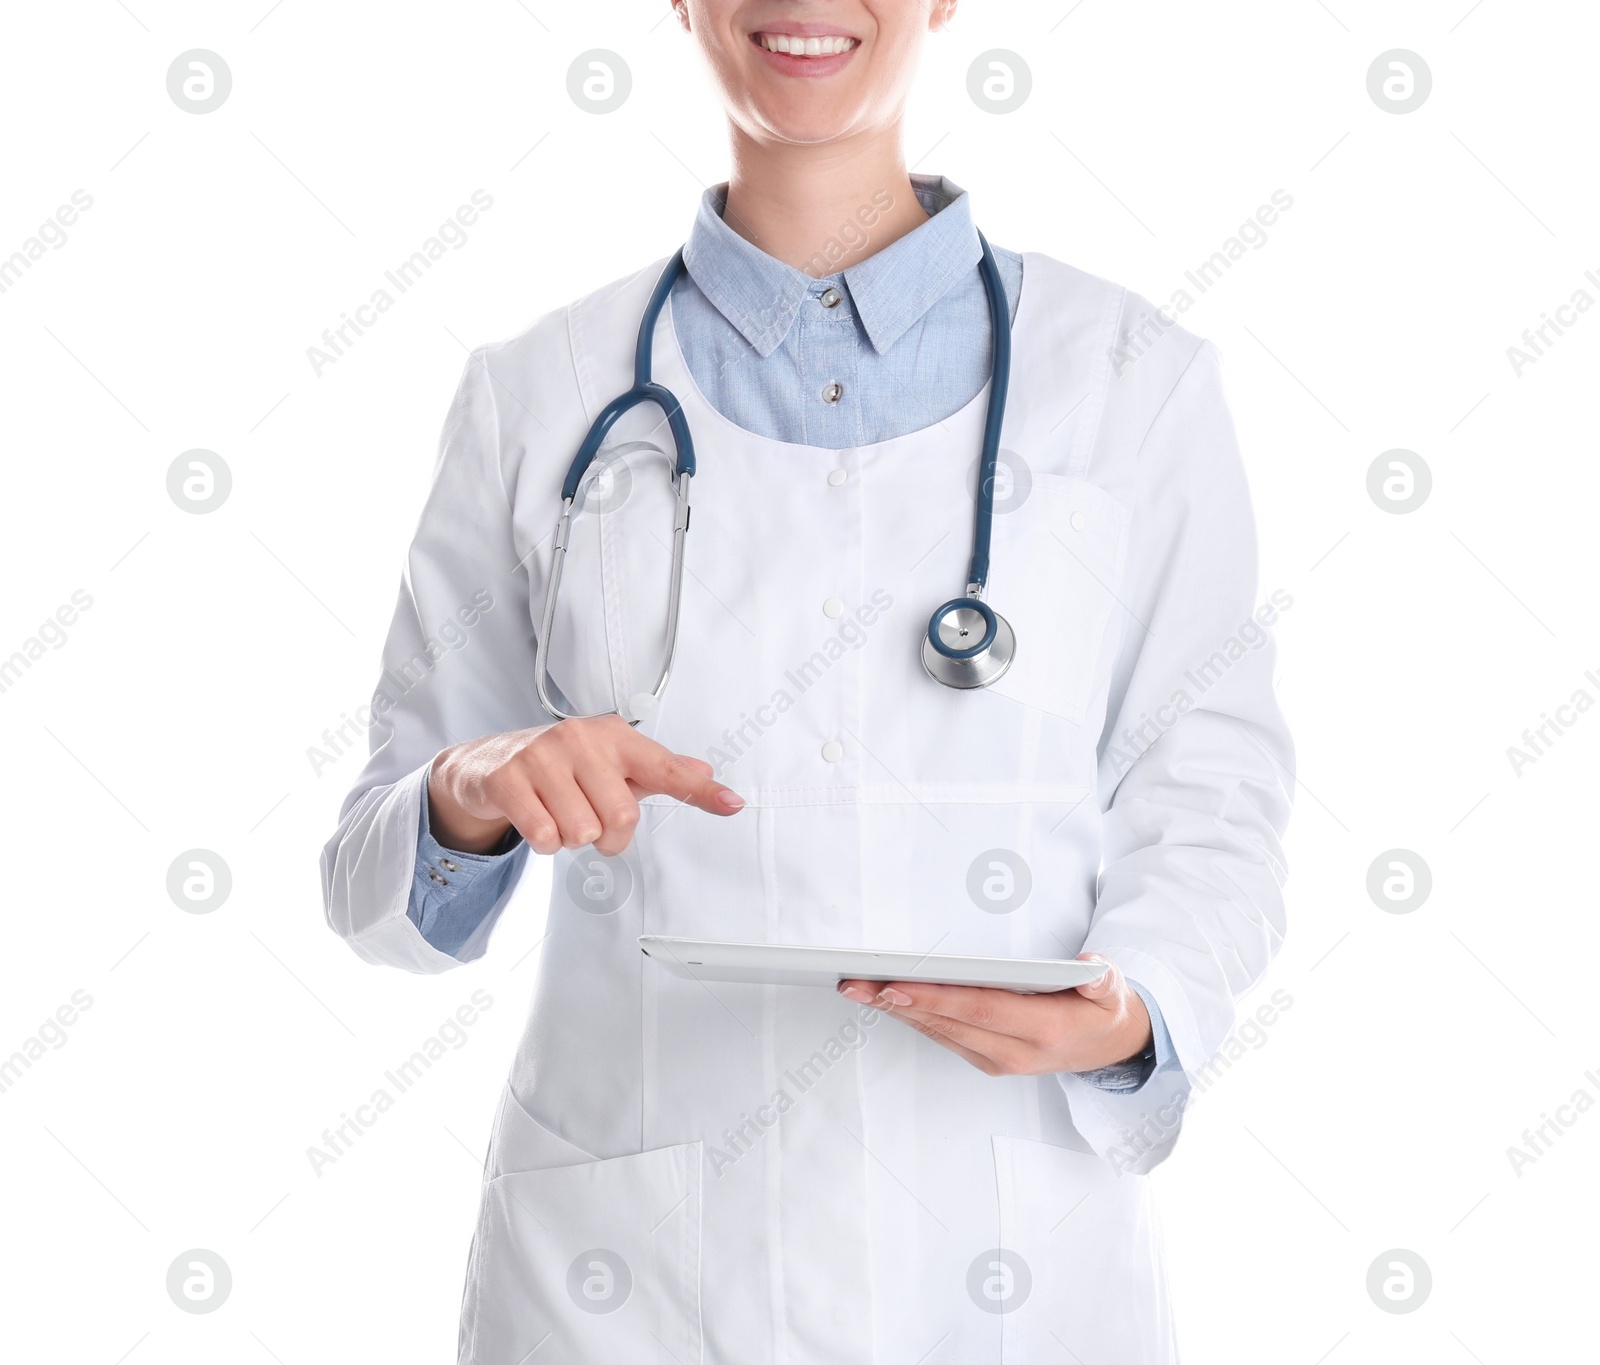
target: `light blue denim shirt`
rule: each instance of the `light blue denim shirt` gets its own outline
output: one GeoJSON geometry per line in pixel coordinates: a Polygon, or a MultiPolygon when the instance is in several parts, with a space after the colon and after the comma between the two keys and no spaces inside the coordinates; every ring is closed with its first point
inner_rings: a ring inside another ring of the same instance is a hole
{"type": "MultiPolygon", "coordinates": [[[[775,440],[837,450],[880,442],[934,425],[956,413],[976,396],[988,380],[992,341],[988,299],[977,269],[981,248],[966,192],[942,177],[913,177],[913,187],[928,221],[847,270],[815,278],[768,255],[725,223],[726,186],[706,191],[684,250],[686,270],[673,289],[671,318],[689,369],[709,401],[735,424],[775,440]]],[[[498,852],[481,856],[444,849],[430,833],[425,788],[410,915],[430,945],[455,954],[500,898],[525,847],[514,830],[498,852]]],[[[1154,1044],[1142,1058],[1087,1074],[1095,1086],[1114,1093],[1138,1091],[1155,1071],[1176,1066],[1171,1040],[1154,999],[1132,982],[1153,1019],[1154,1044]]],[[[848,243],[871,238],[873,225],[892,205],[881,199],[864,207],[818,255],[823,267],[848,243]]],[[[1021,256],[994,248],[1013,316],[1023,283],[1021,256]]]]}

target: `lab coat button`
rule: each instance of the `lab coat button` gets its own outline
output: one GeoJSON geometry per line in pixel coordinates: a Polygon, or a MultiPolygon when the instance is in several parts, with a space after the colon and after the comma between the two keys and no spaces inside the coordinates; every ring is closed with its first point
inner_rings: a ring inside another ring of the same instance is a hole
{"type": "Polygon", "coordinates": [[[843,296],[837,288],[831,286],[818,297],[823,307],[830,310],[838,306],[843,296]]]}
{"type": "Polygon", "coordinates": [[[823,612],[829,619],[836,619],[843,615],[845,605],[839,597],[831,597],[823,603],[823,612]]]}
{"type": "Polygon", "coordinates": [[[848,476],[846,470],[842,468],[835,468],[828,473],[827,480],[828,484],[833,487],[837,487],[843,484],[846,480],[848,476]]]}
{"type": "Polygon", "coordinates": [[[1073,530],[1080,531],[1084,529],[1087,523],[1087,519],[1085,515],[1082,511],[1076,511],[1071,514],[1070,523],[1073,530]]]}
{"type": "Polygon", "coordinates": [[[843,389],[841,385],[835,382],[828,385],[824,388],[821,395],[824,401],[831,405],[837,404],[843,396],[843,389]]]}
{"type": "Polygon", "coordinates": [[[844,752],[842,744],[835,740],[831,740],[823,745],[821,752],[823,759],[829,763],[836,763],[841,761],[844,752]]]}

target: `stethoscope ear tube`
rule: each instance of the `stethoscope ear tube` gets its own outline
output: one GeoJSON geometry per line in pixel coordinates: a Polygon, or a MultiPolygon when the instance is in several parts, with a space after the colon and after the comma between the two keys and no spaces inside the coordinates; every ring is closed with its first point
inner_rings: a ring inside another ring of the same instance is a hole
{"type": "MultiPolygon", "coordinates": [[[[620,712],[634,727],[652,715],[666,688],[674,658],[683,585],[686,539],[690,518],[690,473],[676,475],[671,565],[664,654],[656,679],[648,692],[636,693],[625,699],[620,712]]],[[[536,688],[540,702],[547,713],[559,720],[592,718],[613,713],[616,707],[587,713],[570,711],[557,700],[548,669],[548,657],[571,528],[573,499],[563,497],[561,513],[552,538],[553,549],[544,605],[535,646],[536,688]]]]}
{"type": "Polygon", "coordinates": [[[572,514],[581,481],[618,419],[634,408],[650,402],[662,411],[673,439],[675,497],[671,571],[664,657],[652,689],[624,699],[623,714],[635,726],[653,712],[664,691],[674,657],[682,590],[686,535],[690,518],[689,490],[696,463],[692,435],[677,396],[651,379],[653,335],[661,312],[684,265],[681,249],[672,259],[657,282],[643,317],[636,347],[634,388],[608,403],[595,420],[568,469],[561,491],[562,509],[555,531],[545,602],[536,643],[536,689],[545,712],[559,719],[589,718],[613,713],[607,710],[584,714],[570,712],[556,702],[548,670],[548,654],[570,533],[572,514]]]}
{"type": "Polygon", "coordinates": [[[673,439],[675,452],[674,478],[696,473],[696,463],[692,437],[680,403],[671,391],[656,383],[646,383],[612,400],[599,414],[569,467],[560,493],[564,501],[574,500],[581,481],[617,421],[634,408],[647,403],[655,404],[662,411],[673,439]]]}

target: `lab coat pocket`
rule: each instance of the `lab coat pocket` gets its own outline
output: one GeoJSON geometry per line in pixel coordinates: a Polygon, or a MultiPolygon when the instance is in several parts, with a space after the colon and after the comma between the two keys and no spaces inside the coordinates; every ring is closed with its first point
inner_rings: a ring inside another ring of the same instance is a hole
{"type": "Polygon", "coordinates": [[[1095,696],[1106,635],[1116,613],[1126,546],[1128,514],[1124,505],[1088,481],[1036,471],[1026,500],[994,518],[988,600],[1010,622],[1016,635],[1016,655],[1010,668],[992,687],[992,692],[1076,724],[1082,722],[1095,696]]]}
{"type": "Polygon", "coordinates": [[[1146,1177],[1118,1173],[1109,1163],[1092,1154],[1025,1139],[996,1136],[993,1141],[1000,1209],[1000,1245],[973,1266],[971,1292],[1001,1316],[1003,1365],[1026,1365],[1061,1356],[1061,1346],[1083,1361],[1115,1361],[1119,1365],[1170,1365],[1178,1360],[1166,1300],[1158,1227],[1146,1177]]]}
{"type": "Polygon", "coordinates": [[[504,1173],[488,1182],[469,1275],[470,1294],[462,1329],[461,1365],[521,1365],[537,1348],[538,1358],[570,1365],[660,1365],[701,1360],[702,1346],[699,1294],[701,1215],[701,1144],[692,1143],[582,1164],[504,1173]]]}

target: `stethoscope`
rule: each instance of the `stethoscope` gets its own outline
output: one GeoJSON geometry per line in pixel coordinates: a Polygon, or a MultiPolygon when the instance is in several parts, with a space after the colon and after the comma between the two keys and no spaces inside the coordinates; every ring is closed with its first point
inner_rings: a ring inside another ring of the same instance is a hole
{"type": "MultiPolygon", "coordinates": [[[[536,649],[536,685],[542,706],[559,719],[577,719],[611,712],[573,713],[553,693],[548,671],[548,656],[574,507],[580,484],[617,420],[637,406],[650,403],[662,410],[673,439],[675,504],[665,653],[652,689],[628,698],[618,711],[635,726],[654,712],[665,689],[674,657],[682,589],[685,541],[690,519],[689,489],[696,467],[692,436],[678,398],[651,378],[654,336],[659,316],[685,264],[680,248],[660,276],[643,315],[636,345],[633,388],[609,402],[597,417],[568,469],[561,491],[561,514],[554,533],[551,568],[536,649]]],[[[1009,383],[1011,338],[1008,303],[993,252],[980,232],[980,271],[989,304],[993,343],[991,380],[977,492],[973,548],[965,594],[941,604],[932,614],[920,649],[922,665],[931,678],[948,687],[965,690],[986,687],[1000,678],[1012,663],[1017,645],[1010,623],[983,600],[989,568],[995,480],[1009,383]]]]}

